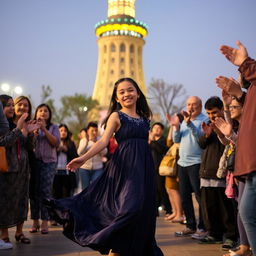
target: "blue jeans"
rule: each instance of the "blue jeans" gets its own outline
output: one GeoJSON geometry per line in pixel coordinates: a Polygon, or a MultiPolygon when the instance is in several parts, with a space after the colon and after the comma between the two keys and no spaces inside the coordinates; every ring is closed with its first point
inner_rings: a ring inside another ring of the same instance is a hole
{"type": "Polygon", "coordinates": [[[91,183],[98,178],[102,174],[104,170],[102,169],[89,170],[81,168],[79,168],[78,174],[79,180],[80,183],[81,181],[81,186],[82,190],[84,189],[91,183]]]}
{"type": "Polygon", "coordinates": [[[244,225],[247,236],[254,255],[256,255],[256,172],[252,172],[254,173],[249,174],[246,180],[244,191],[241,200],[239,210],[242,221],[244,225]]]}
{"type": "Polygon", "coordinates": [[[197,228],[195,215],[193,203],[192,198],[192,192],[196,193],[195,194],[196,199],[199,205],[199,219],[198,228],[201,229],[205,229],[201,212],[200,185],[200,181],[199,174],[200,164],[191,165],[191,166],[183,167],[178,165],[178,166],[179,188],[181,197],[182,205],[186,219],[187,223],[186,224],[187,227],[194,230],[197,228]]]}

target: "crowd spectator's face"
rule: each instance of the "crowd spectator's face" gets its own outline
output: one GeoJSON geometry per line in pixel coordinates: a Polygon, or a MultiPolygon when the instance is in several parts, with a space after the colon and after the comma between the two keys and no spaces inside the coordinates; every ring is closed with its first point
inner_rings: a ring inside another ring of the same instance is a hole
{"type": "Polygon", "coordinates": [[[218,117],[223,117],[223,110],[216,107],[212,108],[211,110],[207,109],[206,108],[206,112],[210,121],[213,122],[214,122],[214,120],[218,117]]]}
{"type": "Polygon", "coordinates": [[[96,127],[89,127],[87,131],[87,132],[89,139],[90,140],[95,141],[97,138],[98,132],[98,128],[96,127]]]}
{"type": "Polygon", "coordinates": [[[242,114],[242,107],[240,103],[238,102],[236,101],[238,100],[233,99],[231,102],[230,106],[229,107],[230,112],[231,116],[232,119],[239,120],[242,114]]]}
{"type": "Polygon", "coordinates": [[[163,132],[163,130],[161,126],[159,125],[155,125],[152,127],[152,131],[151,131],[154,136],[162,136],[163,132]]]}
{"type": "Polygon", "coordinates": [[[20,117],[21,115],[25,113],[29,113],[29,104],[27,100],[25,99],[23,99],[21,100],[15,104],[15,112],[16,116],[20,117]]]}
{"type": "Polygon", "coordinates": [[[82,130],[79,134],[79,138],[82,139],[82,138],[86,138],[87,135],[85,130],[82,130]]]}
{"type": "Polygon", "coordinates": [[[191,117],[194,118],[200,114],[202,110],[202,106],[201,101],[198,97],[193,96],[193,97],[188,98],[186,105],[187,112],[192,113],[191,117]]]}
{"type": "Polygon", "coordinates": [[[68,133],[65,127],[64,126],[60,128],[59,127],[60,137],[62,139],[66,139],[68,135],[68,133]]]}
{"type": "Polygon", "coordinates": [[[39,119],[47,121],[49,119],[50,115],[48,108],[45,106],[41,106],[43,107],[39,108],[36,114],[36,118],[37,120],[39,119]]]}
{"type": "Polygon", "coordinates": [[[11,118],[13,118],[14,114],[14,103],[13,99],[9,99],[5,107],[4,108],[4,113],[8,119],[11,118]]]}

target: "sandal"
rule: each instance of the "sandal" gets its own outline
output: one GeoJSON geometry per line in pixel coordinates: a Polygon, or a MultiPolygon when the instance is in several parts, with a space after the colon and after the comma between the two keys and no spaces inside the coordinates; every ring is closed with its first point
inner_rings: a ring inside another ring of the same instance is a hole
{"type": "Polygon", "coordinates": [[[39,231],[40,227],[39,225],[35,226],[31,226],[33,227],[28,231],[31,233],[35,233],[39,231]]]}
{"type": "Polygon", "coordinates": [[[19,235],[15,235],[15,238],[17,242],[20,242],[24,244],[30,244],[31,242],[29,238],[25,237],[26,236],[22,233],[19,235]]]}
{"type": "Polygon", "coordinates": [[[49,233],[48,229],[41,229],[41,234],[48,234],[49,233]]]}

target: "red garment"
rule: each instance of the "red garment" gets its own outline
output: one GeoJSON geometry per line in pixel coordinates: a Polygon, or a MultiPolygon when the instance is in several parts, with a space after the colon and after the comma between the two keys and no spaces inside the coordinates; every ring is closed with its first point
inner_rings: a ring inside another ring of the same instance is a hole
{"type": "Polygon", "coordinates": [[[237,147],[235,163],[235,169],[234,176],[239,176],[248,174],[252,172],[256,171],[256,159],[255,155],[256,151],[256,132],[255,134],[256,128],[256,61],[248,57],[242,64],[239,69],[239,70],[246,80],[250,82],[251,84],[247,92],[243,109],[243,112],[239,128],[237,144],[237,147]]]}
{"type": "Polygon", "coordinates": [[[111,137],[109,141],[108,150],[109,153],[112,154],[114,153],[118,145],[115,138],[113,137],[111,137]]]}

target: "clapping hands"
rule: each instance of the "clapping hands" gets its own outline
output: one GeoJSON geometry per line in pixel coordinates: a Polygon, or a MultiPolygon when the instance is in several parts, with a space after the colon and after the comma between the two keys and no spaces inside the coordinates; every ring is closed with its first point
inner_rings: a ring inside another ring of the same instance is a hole
{"type": "Polygon", "coordinates": [[[243,44],[239,41],[236,42],[238,49],[228,46],[224,45],[220,47],[220,50],[225,57],[232,63],[237,66],[240,66],[245,60],[248,56],[247,50],[246,49],[243,44]]]}
{"type": "Polygon", "coordinates": [[[188,124],[189,124],[192,116],[192,111],[186,112],[188,111],[182,111],[181,114],[183,115],[184,119],[184,121],[188,124]]]}
{"type": "Polygon", "coordinates": [[[17,123],[17,128],[21,130],[25,124],[25,120],[27,119],[28,115],[28,113],[23,113],[19,119],[17,123]]]}
{"type": "Polygon", "coordinates": [[[166,116],[166,120],[167,119],[170,125],[171,126],[175,126],[173,127],[179,128],[180,124],[180,121],[177,115],[176,114],[172,115],[169,115],[167,112],[166,116]]]}
{"type": "Polygon", "coordinates": [[[206,138],[208,138],[212,132],[213,129],[211,125],[209,125],[204,122],[202,124],[202,129],[204,133],[206,138]]]}
{"type": "Polygon", "coordinates": [[[232,133],[232,125],[224,120],[224,119],[220,117],[216,119],[214,123],[217,128],[218,128],[221,133],[227,137],[230,137],[232,133]]]}
{"type": "Polygon", "coordinates": [[[36,120],[30,120],[32,121],[28,121],[26,124],[26,128],[29,134],[30,133],[31,133],[38,129],[39,129],[39,125],[36,120]]]}
{"type": "Polygon", "coordinates": [[[227,93],[228,94],[235,97],[239,98],[242,94],[243,93],[240,84],[236,80],[232,78],[228,78],[223,76],[220,76],[215,79],[217,86],[227,93]]]}

